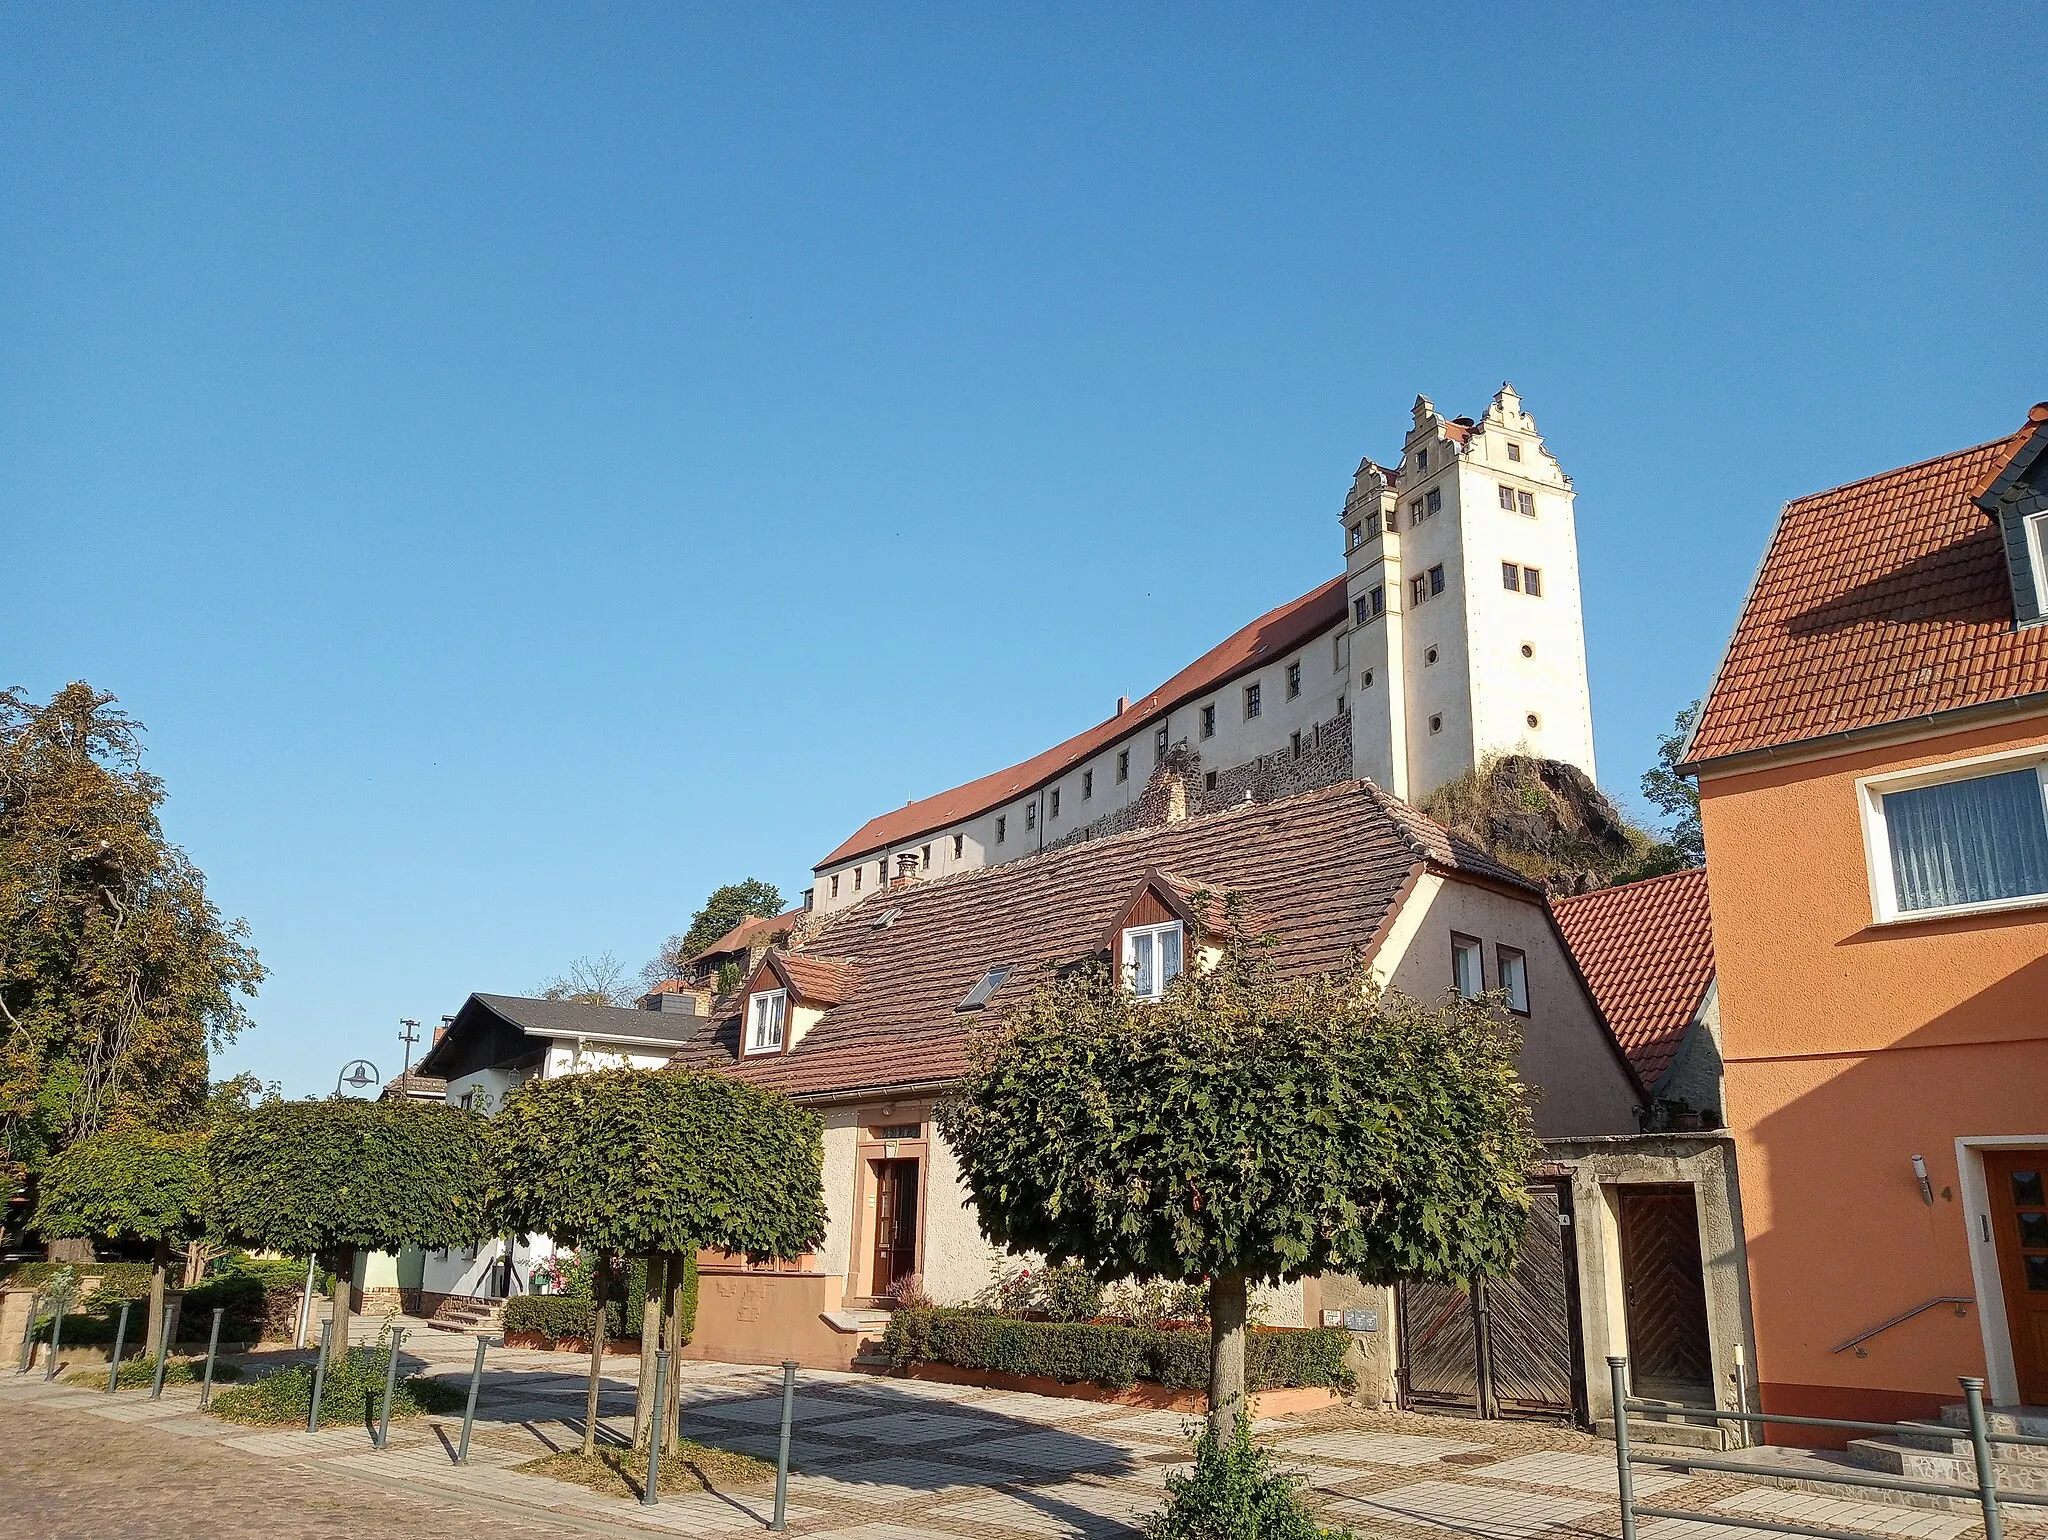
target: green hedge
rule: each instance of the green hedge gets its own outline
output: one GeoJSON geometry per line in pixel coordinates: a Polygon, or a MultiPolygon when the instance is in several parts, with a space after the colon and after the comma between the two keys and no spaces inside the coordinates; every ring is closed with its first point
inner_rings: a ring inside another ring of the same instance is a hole
{"type": "MultiPolygon", "coordinates": [[[[897,1310],[887,1330],[884,1343],[896,1368],[924,1362],[1122,1389],[1142,1381],[1174,1389],[1205,1388],[1209,1377],[1209,1341],[1207,1331],[1031,1321],[960,1309],[897,1310]]],[[[1350,1389],[1354,1379],[1343,1363],[1351,1338],[1341,1329],[1252,1330],[1247,1345],[1247,1388],[1253,1391],[1298,1386],[1350,1389]]]]}
{"type": "MultiPolygon", "coordinates": [[[[505,1332],[534,1332],[543,1336],[551,1343],[564,1339],[584,1339],[588,1335],[592,1306],[588,1295],[527,1295],[507,1300],[502,1320],[505,1332]]],[[[644,1260],[635,1258],[626,1271],[627,1300],[609,1300],[606,1309],[609,1335],[615,1339],[637,1337],[641,1329],[646,1270],[644,1260]]],[[[698,1275],[694,1256],[685,1259],[685,1278],[682,1293],[683,1339],[686,1343],[694,1333],[698,1292],[698,1275]]]]}
{"type": "MultiPolygon", "coordinates": [[[[95,1298],[138,1298],[148,1295],[153,1267],[149,1262],[85,1262],[75,1263],[19,1262],[0,1268],[0,1285],[41,1288],[57,1273],[68,1267],[80,1281],[93,1277],[101,1280],[95,1298]]],[[[172,1269],[174,1276],[181,1276],[182,1259],[176,1259],[172,1269]]]]}

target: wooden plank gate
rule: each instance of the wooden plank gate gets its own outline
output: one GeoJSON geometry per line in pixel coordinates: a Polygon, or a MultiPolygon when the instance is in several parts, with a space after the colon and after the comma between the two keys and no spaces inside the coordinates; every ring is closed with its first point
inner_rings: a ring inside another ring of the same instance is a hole
{"type": "Polygon", "coordinates": [[[1402,1405],[1490,1418],[1527,1416],[1587,1420],[1578,1325],[1578,1294],[1569,1185],[1547,1182],[1530,1187],[1530,1223],[1516,1267],[1506,1279],[1476,1279],[1472,1287],[1425,1282],[1403,1283],[1396,1289],[1400,1353],[1399,1381],[1402,1405]]]}

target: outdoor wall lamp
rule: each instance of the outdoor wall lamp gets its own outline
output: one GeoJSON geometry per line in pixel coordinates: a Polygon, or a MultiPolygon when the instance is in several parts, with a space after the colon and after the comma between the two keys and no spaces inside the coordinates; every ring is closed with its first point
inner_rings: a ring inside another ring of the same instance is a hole
{"type": "Polygon", "coordinates": [[[1930,1207],[1934,1204],[1934,1197],[1926,1163],[1922,1155],[1915,1154],[1910,1157],[1912,1166],[1924,1202],[1930,1207]]]}

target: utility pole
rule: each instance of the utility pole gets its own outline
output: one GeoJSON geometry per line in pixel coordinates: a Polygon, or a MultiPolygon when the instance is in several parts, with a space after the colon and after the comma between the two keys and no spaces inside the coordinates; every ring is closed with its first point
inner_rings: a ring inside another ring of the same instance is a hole
{"type": "Polygon", "coordinates": [[[420,1039],[418,1031],[419,1025],[418,1021],[413,1019],[401,1019],[399,1024],[404,1030],[399,1034],[400,1040],[404,1047],[404,1060],[400,1078],[402,1086],[409,1075],[413,1047],[420,1039]]]}

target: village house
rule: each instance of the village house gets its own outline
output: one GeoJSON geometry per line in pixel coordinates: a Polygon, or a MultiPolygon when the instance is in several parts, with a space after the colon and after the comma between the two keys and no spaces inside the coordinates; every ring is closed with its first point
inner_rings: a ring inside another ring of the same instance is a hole
{"type": "MultiPolygon", "coordinates": [[[[1957,1376],[1986,1375],[1995,1401],[2048,1403],[2048,806],[2048,404],[2010,436],[1793,501],[1783,509],[1688,748],[1706,839],[1729,1124],[1742,1170],[1763,1410],[1879,1420],[1927,1415],[1958,1398],[1957,1376]]],[[[1812,1438],[1787,1424],[1772,1431],[1783,1442],[1812,1438]]]]}
{"type": "Polygon", "coordinates": [[[1390,466],[1362,460],[1338,518],[1344,571],[1253,621],[1136,702],[1120,698],[1110,718],[1020,764],[872,818],[816,865],[809,906],[824,914],[858,902],[907,872],[942,877],[1136,826],[1143,789],[1171,751],[1188,770],[1193,811],[1277,798],[1361,776],[1414,803],[1495,753],[1522,752],[1568,762],[1595,776],[1590,695],[1587,687],[1575,527],[1575,492],[1512,386],[1504,384],[1480,419],[1443,417],[1427,398],[1417,397],[1401,454],[1390,466]]]}

